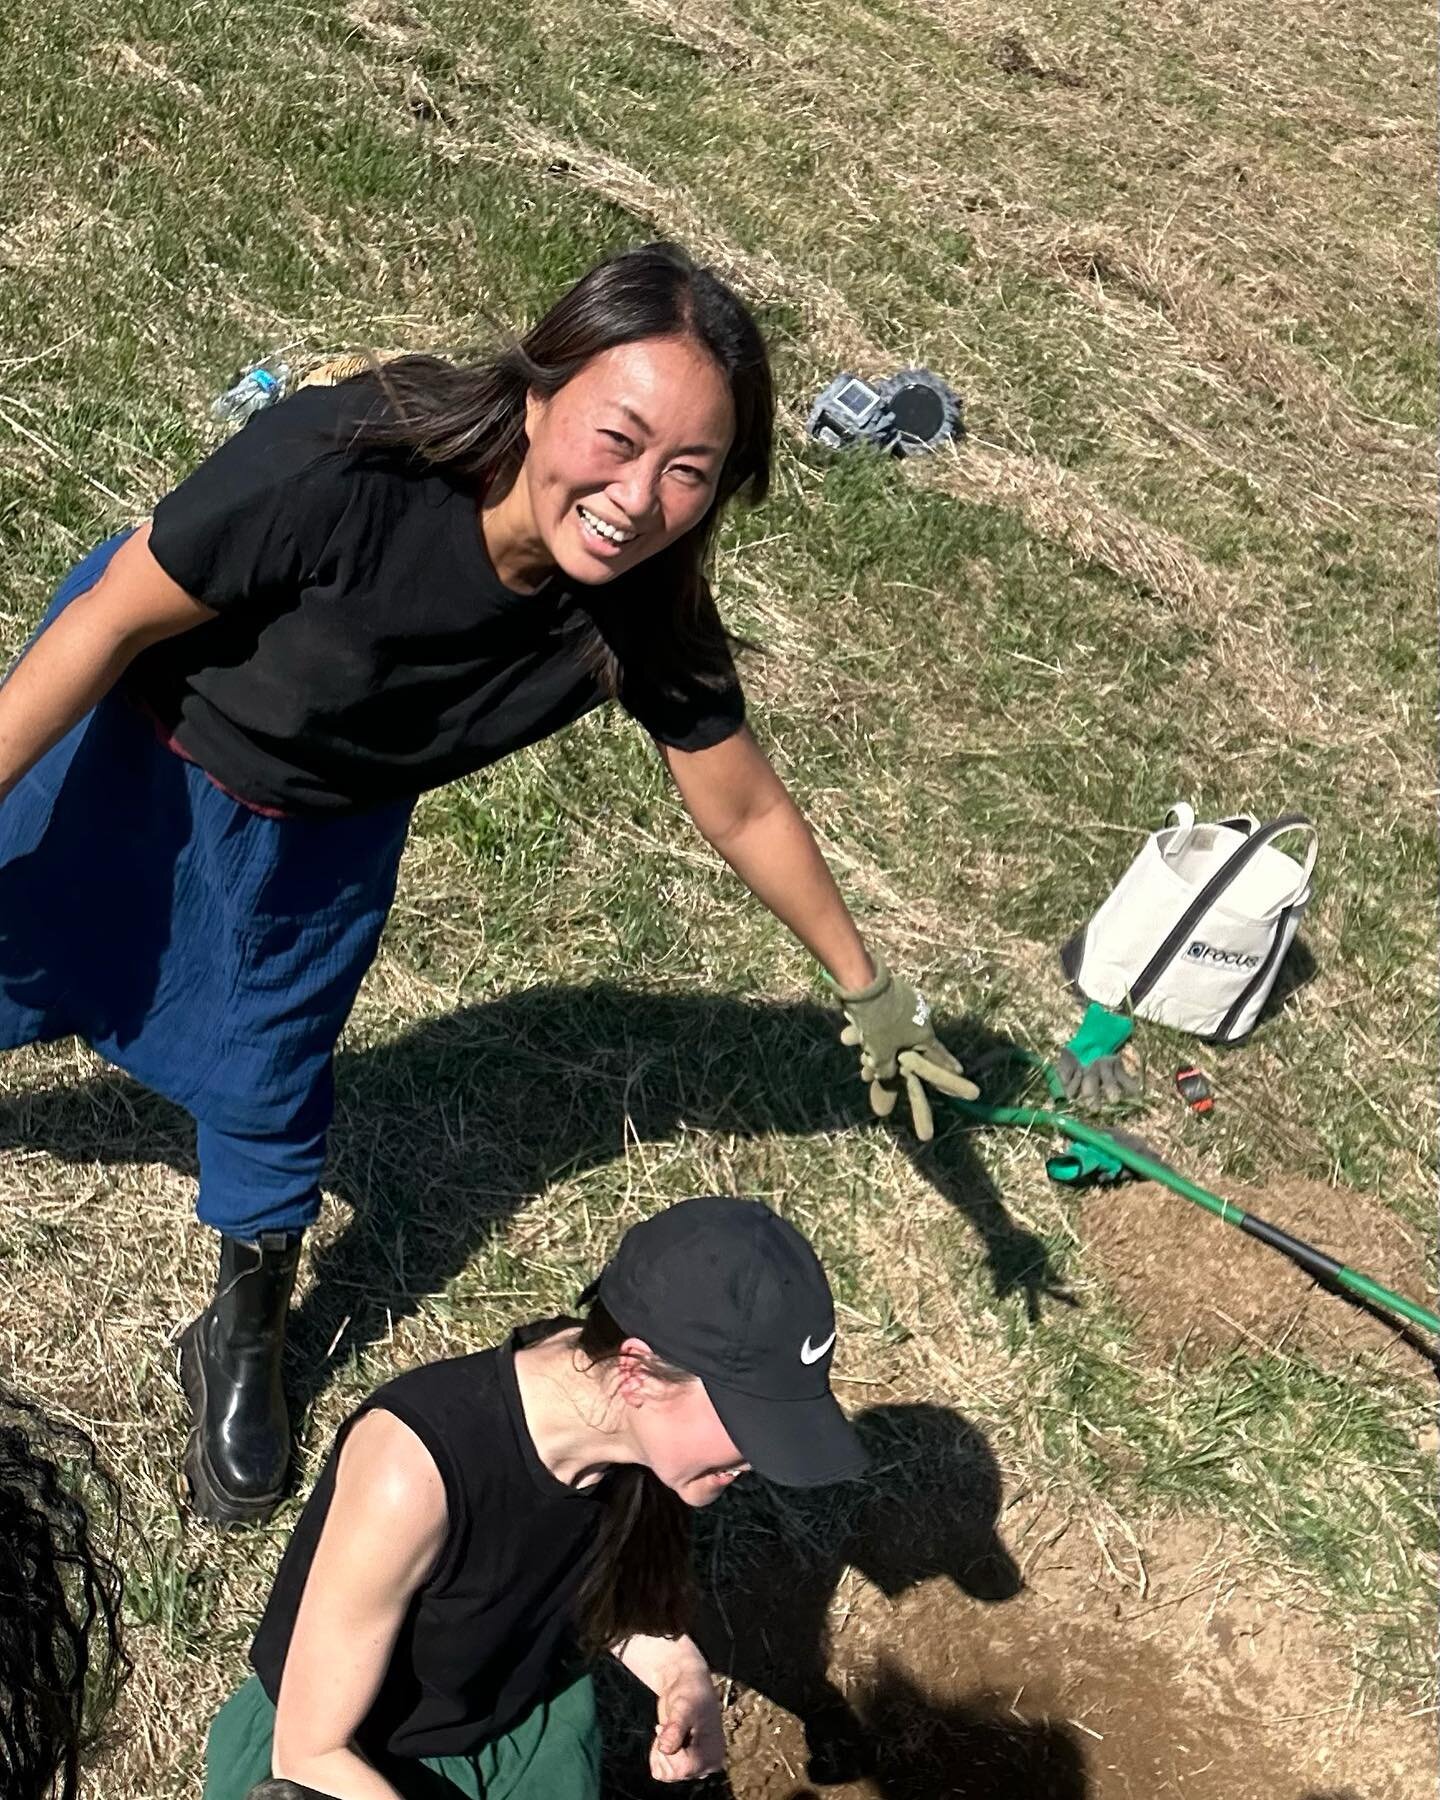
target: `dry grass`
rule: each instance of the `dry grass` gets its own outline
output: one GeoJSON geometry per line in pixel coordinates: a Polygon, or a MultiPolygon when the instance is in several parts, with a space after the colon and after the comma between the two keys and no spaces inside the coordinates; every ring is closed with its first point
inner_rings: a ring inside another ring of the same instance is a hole
{"type": "MultiPolygon", "coordinates": [[[[1084,481],[1040,454],[1021,455],[994,444],[971,441],[964,455],[939,459],[920,475],[962,500],[1013,509],[1037,535],[1058,543],[1079,562],[1099,566],[1179,608],[1199,605],[1212,615],[1223,606],[1224,583],[1174,534],[1134,518],[1100,496],[1084,481]]],[[[818,362],[871,371],[894,359],[868,337],[842,296],[808,271],[786,271],[770,255],[745,252],[715,229],[712,216],[697,207],[688,195],[666,188],[612,156],[581,143],[562,139],[517,116],[508,127],[514,151],[548,176],[571,181],[625,209],[653,231],[688,244],[759,304],[788,303],[805,318],[807,353],[818,362]]],[[[804,407],[789,410],[788,423],[798,442],[803,436],[804,407]]]]}
{"type": "MultiPolygon", "coordinates": [[[[727,533],[716,577],[728,614],[768,648],[747,676],[759,724],[876,944],[929,985],[964,1053],[1006,1036],[1048,1046],[1072,1028],[1053,957],[1167,802],[1311,806],[1322,821],[1321,897],[1305,931],[1315,971],[1243,1053],[1209,1060],[1221,1103],[1207,1130],[1166,1100],[1169,1070],[1195,1047],[1153,1032],[1148,1137],[1216,1188],[1284,1172],[1359,1186],[1433,1240],[1432,741],[1430,47],[1418,19],[1366,2],[1015,11],[988,0],[681,5],[478,15],[442,0],[361,0],[300,19],[263,3],[242,48],[217,17],[158,13],[142,38],[110,7],[52,34],[17,14],[5,67],[23,125],[0,150],[11,208],[0,216],[0,560],[4,633],[17,643],[49,580],[103,529],[144,510],[210,441],[205,406],[236,364],[270,348],[461,347],[519,323],[602,248],[654,231],[688,240],[766,311],[788,424],[770,512],[727,533]],[[971,436],[959,452],[901,470],[816,457],[800,436],[809,398],[842,364],[870,374],[924,360],[965,389],[971,436]]],[[[1351,1713],[1352,1681],[1413,1697],[1429,1661],[1431,1536],[1415,1507],[1431,1442],[1413,1383],[1361,1357],[1341,1377],[1257,1353],[1199,1379],[1137,1344],[1031,1141],[946,1131],[932,1153],[869,1127],[808,970],[691,837],[633,731],[603,719],[421,807],[388,937],[345,1042],[333,1174],[296,1328],[305,1486],[346,1408],[395,1367],[485,1342],[517,1315],[565,1305],[624,1224],[692,1188],[766,1194],[816,1236],[842,1296],[847,1397],[947,1405],[977,1423],[1000,1463],[1020,1555],[1065,1526],[1136,1580],[1126,1543],[1200,1531],[1243,1596],[1277,1581],[1335,1650],[1313,1677],[1317,1741],[1344,1727],[1379,1758],[1399,1709],[1351,1713]],[[1329,1467],[1312,1450],[1344,1424],[1329,1467]]],[[[117,1800],[196,1794],[200,1729],[231,1682],[287,1529],[222,1540],[186,1520],[173,1481],[183,1426],[167,1340],[206,1297],[212,1245],[189,1220],[191,1135],[184,1119],[65,1046],[10,1057],[0,1070],[6,1357],[32,1391],[94,1432],[127,1489],[136,1675],[97,1791],[117,1800]]]]}

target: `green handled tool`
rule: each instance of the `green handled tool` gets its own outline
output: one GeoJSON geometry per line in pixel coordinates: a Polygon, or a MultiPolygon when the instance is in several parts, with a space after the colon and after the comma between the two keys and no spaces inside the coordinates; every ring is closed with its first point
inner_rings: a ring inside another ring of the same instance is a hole
{"type": "MultiPolygon", "coordinates": [[[[1057,1130],[1078,1145],[1170,1189],[1269,1246],[1283,1252],[1313,1276],[1331,1282],[1354,1295],[1432,1333],[1440,1334],[1440,1316],[1347,1266],[1285,1230],[1248,1212],[1183,1176],[1121,1134],[1111,1133],[1058,1110],[954,1099],[953,1103],[964,1116],[977,1123],[1057,1130]]],[[[1005,1060],[1017,1060],[1041,1072],[1054,1099],[1063,1100],[1064,1090],[1056,1070],[1036,1054],[1014,1047],[1005,1052],[1005,1060]]]]}

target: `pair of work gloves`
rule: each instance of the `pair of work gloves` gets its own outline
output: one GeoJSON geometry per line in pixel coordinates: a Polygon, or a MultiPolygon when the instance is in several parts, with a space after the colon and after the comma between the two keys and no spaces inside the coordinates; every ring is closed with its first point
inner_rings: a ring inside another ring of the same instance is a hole
{"type": "Polygon", "coordinates": [[[1076,1110],[1089,1110],[1098,1106],[1138,1098],[1143,1090],[1143,1078],[1139,1062],[1129,1044],[1133,1030],[1132,1019],[1091,1001],[1077,1031],[1059,1053],[1054,1066],[1067,1100],[1076,1110]]]}
{"type": "MultiPolygon", "coordinates": [[[[978,1100],[979,1090],[934,1032],[928,1002],[913,986],[895,977],[877,957],[875,979],[861,990],[838,989],[847,1022],[841,1034],[842,1043],[861,1050],[860,1076],[869,1084],[871,1108],[878,1117],[889,1117],[904,1086],[916,1135],[924,1142],[933,1138],[934,1120],[926,1085],[963,1100],[978,1100]]],[[[1059,1053],[1055,1066],[1066,1100],[1080,1111],[1140,1096],[1144,1079],[1133,1051],[1126,1049],[1134,1027],[1130,1019],[1092,1002],[1075,1034],[1059,1053]]]]}
{"type": "Polygon", "coordinates": [[[888,1117],[895,1108],[902,1086],[907,1094],[914,1129],[921,1142],[934,1138],[934,1120],[926,1085],[963,1100],[978,1100],[979,1088],[964,1076],[961,1065],[934,1033],[928,1001],[914,987],[894,976],[877,956],[875,980],[859,990],[837,989],[847,1021],[840,1042],[860,1050],[860,1076],[868,1083],[871,1108],[878,1117],[888,1117]]]}
{"type": "MultiPolygon", "coordinates": [[[[1143,1090],[1143,1072],[1130,1043],[1133,1020],[1092,1002],[1076,1032],[1056,1058],[1055,1071],[1067,1100],[1077,1112],[1138,1098],[1143,1090]]],[[[1046,1167],[1051,1180],[1070,1186],[1109,1185],[1129,1178],[1127,1165],[1099,1145],[1071,1141],[1047,1159],[1046,1167]]],[[[1145,1141],[1111,1125],[1105,1131],[1111,1140],[1156,1159],[1156,1153],[1145,1141]]]]}

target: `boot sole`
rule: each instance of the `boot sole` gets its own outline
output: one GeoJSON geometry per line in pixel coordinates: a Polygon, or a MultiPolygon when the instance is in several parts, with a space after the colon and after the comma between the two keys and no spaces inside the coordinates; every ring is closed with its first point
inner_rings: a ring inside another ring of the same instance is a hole
{"type": "Polygon", "coordinates": [[[193,1421],[183,1457],[182,1471],[190,1492],[191,1510],[205,1521],[225,1527],[263,1522],[269,1518],[282,1498],[283,1488],[265,1496],[236,1496],[225,1489],[213,1472],[204,1451],[202,1424],[208,1398],[202,1362],[194,1347],[194,1336],[199,1324],[198,1318],[185,1328],[178,1343],[177,1358],[179,1380],[191,1409],[193,1421]]]}

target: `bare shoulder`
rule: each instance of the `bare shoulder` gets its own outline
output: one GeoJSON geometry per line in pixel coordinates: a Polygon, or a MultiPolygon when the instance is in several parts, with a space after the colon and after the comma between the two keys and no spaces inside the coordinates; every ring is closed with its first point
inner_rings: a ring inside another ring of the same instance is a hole
{"type": "Polygon", "coordinates": [[[444,1483],[434,1460],[417,1434],[394,1414],[379,1408],[365,1414],[350,1430],[340,1455],[326,1536],[342,1531],[363,1554],[366,1546],[382,1548],[387,1563],[398,1557],[408,1564],[432,1562],[444,1540],[448,1517],[444,1483]]]}
{"type": "Polygon", "coordinates": [[[337,1496],[342,1488],[363,1489],[373,1501],[387,1505],[422,1506],[438,1504],[443,1514],[446,1498],[442,1479],[433,1457],[417,1433],[398,1416],[378,1406],[361,1417],[350,1430],[342,1451],[337,1476],[337,1496]]]}

